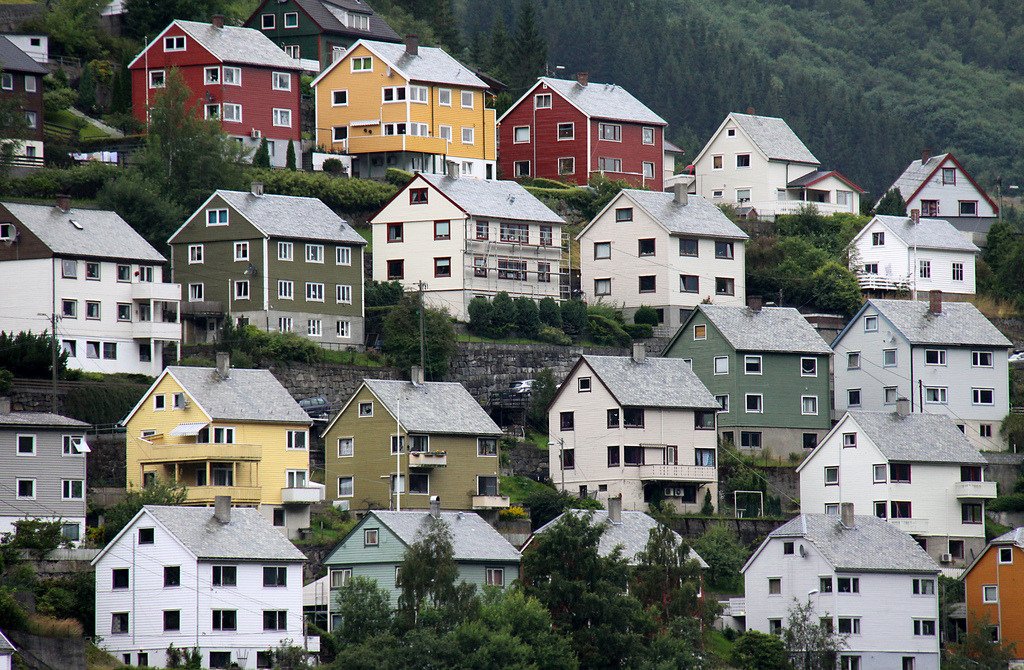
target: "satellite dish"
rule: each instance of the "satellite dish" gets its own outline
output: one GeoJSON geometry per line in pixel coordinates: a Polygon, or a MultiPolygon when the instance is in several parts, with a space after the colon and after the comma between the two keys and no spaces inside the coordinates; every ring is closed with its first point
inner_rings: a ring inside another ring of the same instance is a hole
{"type": "Polygon", "coordinates": [[[799,545],[799,553],[802,558],[806,558],[807,554],[807,550],[803,544],[799,545]]]}

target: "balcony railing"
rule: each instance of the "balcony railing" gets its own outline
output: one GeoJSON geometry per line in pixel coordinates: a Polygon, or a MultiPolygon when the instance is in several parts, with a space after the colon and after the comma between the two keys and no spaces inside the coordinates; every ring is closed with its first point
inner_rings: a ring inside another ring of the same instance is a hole
{"type": "Polygon", "coordinates": [[[720,601],[723,607],[721,616],[742,617],[746,615],[746,611],[745,598],[730,598],[725,601],[720,601]]]}
{"type": "Polygon", "coordinates": [[[164,445],[156,443],[146,449],[146,453],[138,461],[143,464],[208,461],[230,462],[235,461],[260,461],[262,456],[262,449],[261,445],[241,444],[215,444],[211,443],[177,444],[164,445]]]}
{"type": "Polygon", "coordinates": [[[219,496],[230,496],[233,503],[260,503],[262,498],[262,488],[251,486],[202,486],[186,487],[186,503],[194,503],[198,504],[215,502],[215,498],[219,496]]]}
{"type": "Polygon", "coordinates": [[[443,467],[447,466],[447,457],[446,452],[442,451],[436,452],[409,452],[409,468],[426,468],[443,467]]]}
{"type": "Polygon", "coordinates": [[[954,491],[957,498],[966,499],[993,499],[997,497],[996,482],[982,481],[962,481],[954,483],[954,491]]]}
{"type": "Polygon", "coordinates": [[[281,489],[282,504],[310,504],[322,501],[325,497],[325,489],[324,485],[313,482],[309,482],[306,486],[300,487],[286,487],[281,489]]]}
{"type": "Polygon", "coordinates": [[[912,534],[923,534],[928,532],[929,528],[929,520],[920,518],[893,518],[888,521],[905,532],[912,534]]]}
{"type": "Polygon", "coordinates": [[[885,276],[874,274],[857,273],[858,281],[862,290],[903,291],[909,290],[910,285],[910,281],[908,277],[891,276],[885,276]]]}
{"type": "Polygon", "coordinates": [[[131,291],[131,298],[135,301],[144,301],[153,300],[169,302],[179,302],[181,299],[181,285],[176,283],[148,282],[137,282],[132,284],[131,291]]]}
{"type": "Polygon", "coordinates": [[[439,137],[429,137],[410,135],[366,135],[354,134],[362,131],[362,128],[352,128],[352,135],[349,139],[331,144],[331,149],[344,151],[349,154],[358,154],[405,151],[440,155],[448,153],[448,141],[439,137]]]}
{"type": "Polygon", "coordinates": [[[182,339],[181,334],[181,324],[173,322],[153,321],[137,321],[132,324],[132,335],[134,339],[151,339],[171,341],[179,341],[182,339]]]}
{"type": "Polygon", "coordinates": [[[487,495],[474,495],[472,498],[472,509],[489,509],[508,508],[510,505],[510,498],[506,496],[495,495],[491,496],[487,495]]]}
{"type": "Polygon", "coordinates": [[[840,205],[833,203],[827,203],[799,200],[767,200],[765,201],[744,201],[738,205],[742,207],[753,207],[759,215],[773,215],[796,214],[809,207],[814,207],[818,213],[826,216],[836,213],[853,213],[852,205],[840,205]]]}
{"type": "Polygon", "coordinates": [[[697,482],[713,482],[718,480],[718,471],[716,467],[688,465],[641,465],[639,469],[639,479],[644,480],[663,480],[697,482]]]}

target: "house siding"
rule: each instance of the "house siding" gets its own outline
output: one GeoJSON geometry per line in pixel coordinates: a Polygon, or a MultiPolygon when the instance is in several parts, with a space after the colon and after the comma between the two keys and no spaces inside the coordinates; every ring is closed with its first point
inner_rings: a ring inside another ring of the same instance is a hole
{"type": "Polygon", "coordinates": [[[987,619],[988,623],[999,626],[1000,642],[1015,645],[1014,659],[1024,659],[1024,619],[1018,606],[1024,596],[1024,571],[1021,567],[1024,562],[1024,553],[1019,546],[1011,544],[994,544],[987,547],[981,557],[966,574],[964,578],[967,613],[967,627],[969,632],[973,632],[987,619]],[[997,603],[984,603],[983,589],[986,585],[997,586],[997,603]],[[999,547],[1010,547],[1012,554],[1012,564],[998,564],[999,547]]]}
{"type": "Polygon", "coordinates": [[[582,185],[588,184],[591,167],[587,152],[588,147],[589,123],[588,117],[558,94],[541,82],[513,109],[502,119],[499,129],[501,151],[499,157],[500,172],[503,179],[516,179],[515,163],[519,161],[530,161],[530,177],[540,177],[582,185]],[[574,124],[574,140],[558,140],[558,124],[570,122],[574,124]],[[550,109],[535,109],[534,96],[540,93],[552,93],[552,105],[550,109]],[[526,143],[514,143],[514,128],[522,126],[530,126],[530,141],[526,143]],[[574,172],[570,174],[560,174],[558,168],[558,158],[574,158],[574,172]]]}
{"type": "Polygon", "coordinates": [[[605,171],[601,173],[609,179],[626,181],[632,185],[658,191],[663,190],[663,176],[661,169],[663,158],[663,136],[664,126],[653,124],[639,124],[591,117],[589,130],[591,146],[590,166],[591,172],[599,172],[599,158],[619,159],[622,163],[622,172],[605,171]],[[602,123],[621,125],[621,142],[600,139],[599,128],[602,123]],[[655,141],[651,146],[642,143],[642,127],[654,127],[655,141]],[[654,163],[654,177],[650,178],[643,178],[643,162],[654,163]]]}
{"type": "Polygon", "coordinates": [[[244,26],[259,31],[281,47],[294,45],[300,48],[299,58],[319,60],[322,67],[330,63],[330,52],[321,52],[321,40],[322,30],[294,0],[268,0],[260,5],[246,21],[244,26]],[[298,25],[293,28],[285,28],[284,17],[285,13],[297,13],[298,25]],[[275,18],[275,28],[268,30],[262,28],[262,18],[263,14],[273,14],[275,18]]]}
{"type": "Polygon", "coordinates": [[[43,166],[44,150],[44,111],[43,96],[44,90],[43,75],[35,73],[28,73],[8,68],[3,73],[13,75],[13,90],[0,90],[0,102],[16,101],[24,112],[34,112],[36,116],[36,127],[28,129],[21,146],[15,147],[14,156],[27,156],[27,147],[34,147],[39,168],[43,166]],[[35,79],[35,91],[26,91],[26,78],[35,79]]]}

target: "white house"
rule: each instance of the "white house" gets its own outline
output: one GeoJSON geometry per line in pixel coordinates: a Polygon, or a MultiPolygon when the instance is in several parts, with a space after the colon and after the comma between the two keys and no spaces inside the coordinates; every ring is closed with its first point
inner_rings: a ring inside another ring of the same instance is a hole
{"type": "Polygon", "coordinates": [[[18,650],[7,638],[0,630],[0,670],[12,670],[13,666],[13,656],[18,650]]]}
{"type": "Polygon", "coordinates": [[[658,310],[660,324],[673,333],[695,306],[706,301],[727,305],[745,305],[745,243],[748,237],[714,204],[702,197],[686,195],[684,185],[678,183],[672,193],[626,189],[620,191],[577,236],[580,246],[581,284],[584,296],[623,307],[628,316],[643,304],[658,310]]]}
{"type": "Polygon", "coordinates": [[[974,295],[976,283],[976,258],[979,248],[946,220],[918,218],[915,210],[911,217],[876,215],[851,241],[850,267],[857,274],[862,290],[886,292],[899,291],[928,291],[936,289],[949,293],[974,295]]]}
{"type": "Polygon", "coordinates": [[[870,299],[833,341],[835,402],[836,418],[849,410],[882,411],[895,409],[898,397],[909,398],[911,411],[947,415],[962,429],[973,444],[981,450],[1004,450],[1006,446],[999,434],[1002,421],[1009,412],[1009,379],[1007,357],[1012,344],[972,304],[964,302],[943,303],[941,292],[932,292],[930,301],[870,299]]]}
{"type": "Polygon", "coordinates": [[[962,166],[951,152],[933,156],[925,149],[920,160],[912,161],[890,188],[898,189],[906,203],[907,213],[917,209],[922,217],[941,217],[982,245],[988,231],[999,215],[999,207],[985,191],[962,166]]]}
{"type": "Polygon", "coordinates": [[[402,189],[371,220],[373,232],[373,279],[379,281],[399,280],[408,289],[414,289],[423,281],[426,300],[434,306],[444,308],[456,319],[468,321],[468,304],[476,296],[491,298],[502,290],[514,298],[523,296],[538,300],[547,297],[561,299],[562,219],[516,182],[460,178],[454,163],[449,163],[448,176],[419,174],[402,189]]]}
{"type": "Polygon", "coordinates": [[[181,339],[181,327],[178,317],[181,285],[162,282],[162,267],[167,260],[113,211],[72,208],[69,198],[59,197],[56,206],[29,204],[0,203],[0,285],[9,288],[0,292],[0,330],[10,332],[31,331],[37,333],[51,330],[51,316],[57,320],[57,333],[70,367],[100,373],[135,373],[155,376],[162,370],[165,351],[177,353],[181,339]]]}
{"type": "Polygon", "coordinates": [[[996,497],[996,483],[984,481],[985,459],[947,415],[909,413],[909,401],[901,398],[895,411],[883,412],[849,411],[799,466],[801,512],[839,514],[840,503],[849,502],[865,512],[869,510],[913,536],[933,558],[950,567],[962,567],[985,548],[984,501],[996,497]]]}
{"type": "Polygon", "coordinates": [[[713,504],[717,505],[717,463],[716,412],[721,406],[693,372],[689,364],[680,359],[648,358],[642,344],[635,344],[632,357],[582,356],[564,380],[549,408],[549,461],[552,481],[558,489],[607,502],[609,498],[621,495],[624,510],[646,510],[650,502],[669,501],[681,512],[699,512],[708,493],[713,504]]]}
{"type": "Polygon", "coordinates": [[[220,497],[212,507],[145,506],[93,560],[96,582],[96,634],[99,645],[124,663],[141,666],[168,667],[167,646],[200,649],[203,668],[227,668],[236,662],[241,669],[272,667],[267,652],[286,642],[317,651],[320,638],[305,638],[303,619],[303,555],[255,509],[231,508],[230,497],[220,497]]]}
{"type": "Polygon", "coordinates": [[[693,161],[695,178],[691,191],[715,203],[727,203],[754,210],[759,218],[772,218],[779,214],[794,214],[807,205],[814,205],[820,213],[827,214],[842,212],[859,213],[861,195],[865,191],[836,170],[822,170],[821,164],[782,118],[730,113],[693,161]]]}
{"type": "Polygon", "coordinates": [[[854,516],[854,505],[845,502],[841,515],[803,513],[769,534],[742,569],[745,586],[744,600],[730,603],[733,616],[745,614],[746,629],[781,635],[792,606],[809,602],[813,605],[812,621],[825,620],[846,639],[838,667],[844,670],[938,670],[940,666],[937,583],[939,567],[909,535],[883,520],[870,516],[854,516]]]}

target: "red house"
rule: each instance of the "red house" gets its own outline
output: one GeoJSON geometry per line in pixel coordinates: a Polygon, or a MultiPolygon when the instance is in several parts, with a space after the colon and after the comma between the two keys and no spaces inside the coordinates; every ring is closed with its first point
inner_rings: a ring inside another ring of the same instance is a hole
{"type": "Polygon", "coordinates": [[[148,119],[148,111],[164,87],[170,70],[177,67],[192,93],[191,103],[207,119],[219,119],[225,132],[255,151],[263,138],[267,140],[272,166],[285,166],[288,142],[295,143],[296,158],[300,156],[300,64],[259,31],[248,28],[225,26],[222,17],[214,17],[213,24],[175,20],[130,63],[134,115],[145,124],[148,119]]]}
{"type": "Polygon", "coordinates": [[[586,73],[580,73],[575,81],[543,77],[499,119],[499,165],[503,178],[541,177],[585,185],[593,173],[602,173],[608,177],[659,191],[663,189],[664,139],[665,121],[624,89],[614,84],[590,83],[586,73]]]}

